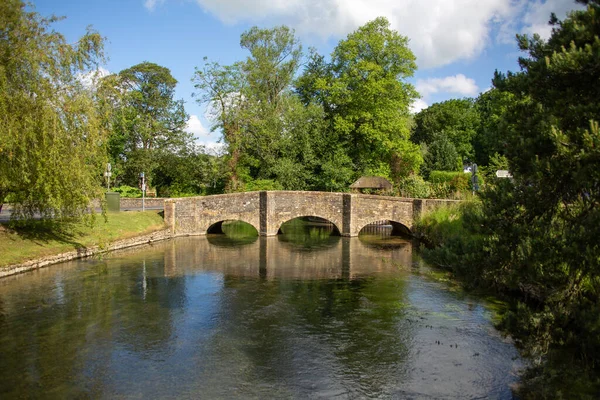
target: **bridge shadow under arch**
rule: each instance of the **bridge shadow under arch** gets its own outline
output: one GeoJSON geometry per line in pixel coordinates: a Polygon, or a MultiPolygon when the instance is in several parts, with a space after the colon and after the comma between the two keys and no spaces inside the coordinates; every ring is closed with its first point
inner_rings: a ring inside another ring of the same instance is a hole
{"type": "Polygon", "coordinates": [[[209,243],[217,246],[226,247],[249,244],[254,243],[259,237],[258,231],[253,225],[241,220],[222,220],[210,225],[206,232],[209,243]]]}
{"type": "Polygon", "coordinates": [[[278,230],[278,241],[286,246],[292,251],[307,251],[305,250],[318,251],[328,249],[337,246],[341,236],[339,229],[334,223],[324,218],[312,216],[294,217],[282,224],[278,230]]]}
{"type": "Polygon", "coordinates": [[[292,218],[282,223],[279,227],[277,233],[279,235],[284,234],[292,234],[302,232],[307,229],[314,228],[321,230],[323,232],[328,232],[330,236],[341,236],[340,229],[332,222],[325,218],[309,215],[303,216],[292,218]]]}
{"type": "Polygon", "coordinates": [[[391,220],[379,220],[366,224],[359,232],[359,236],[364,235],[394,236],[396,236],[408,238],[412,237],[412,233],[410,229],[405,225],[399,222],[391,220]]]}

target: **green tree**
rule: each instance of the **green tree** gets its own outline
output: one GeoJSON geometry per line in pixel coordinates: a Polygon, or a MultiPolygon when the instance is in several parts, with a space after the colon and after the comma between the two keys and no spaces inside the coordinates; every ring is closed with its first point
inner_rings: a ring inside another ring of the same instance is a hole
{"type": "Polygon", "coordinates": [[[284,157],[282,145],[291,134],[285,125],[287,113],[293,113],[296,100],[291,91],[291,85],[295,74],[299,66],[302,55],[302,47],[294,35],[294,31],[285,26],[281,26],[270,29],[262,29],[254,27],[242,34],[240,43],[242,48],[247,49],[250,53],[243,65],[247,84],[245,94],[247,101],[247,121],[244,148],[246,154],[255,160],[251,165],[251,177],[266,179],[273,177],[275,165],[279,163],[278,159],[284,157]]]}
{"type": "Polygon", "coordinates": [[[450,140],[447,135],[439,134],[434,136],[433,141],[426,148],[426,152],[421,170],[424,177],[428,179],[430,171],[457,171],[461,170],[462,164],[461,159],[454,145],[450,140]]]}
{"type": "Polygon", "coordinates": [[[246,101],[246,91],[247,81],[243,71],[241,63],[236,63],[230,66],[222,66],[215,62],[209,62],[205,56],[204,60],[205,64],[201,69],[197,68],[193,78],[194,85],[198,92],[194,93],[197,98],[197,103],[208,106],[209,118],[212,122],[211,131],[221,130],[224,142],[227,146],[228,158],[227,162],[228,166],[227,179],[225,190],[230,192],[240,190],[243,184],[239,178],[239,166],[240,158],[243,154],[242,143],[244,128],[246,101]]]}
{"type": "Polygon", "coordinates": [[[191,143],[191,135],[185,131],[188,116],[184,110],[183,100],[174,100],[176,81],[171,74],[169,69],[150,62],[143,62],[122,71],[117,75],[104,78],[104,92],[111,93],[115,109],[112,121],[113,133],[110,138],[109,147],[111,159],[117,163],[122,171],[121,182],[135,186],[140,172],[145,172],[151,184],[154,172],[164,154],[175,153],[191,143]]]}
{"type": "Polygon", "coordinates": [[[199,103],[207,105],[213,121],[212,130],[221,130],[228,151],[229,175],[228,191],[244,190],[244,181],[280,179],[285,188],[306,188],[307,173],[293,140],[303,135],[306,130],[312,131],[309,115],[312,111],[305,112],[290,88],[302,56],[301,46],[291,30],[284,26],[268,29],[252,28],[242,34],[240,43],[242,48],[247,49],[250,53],[246,60],[229,66],[224,66],[206,61],[202,68],[195,71],[194,80],[199,103]],[[302,121],[293,119],[307,117],[302,121]]]}
{"type": "Polygon", "coordinates": [[[495,154],[504,155],[507,147],[507,144],[502,134],[506,121],[504,114],[509,106],[517,100],[511,93],[493,88],[492,89],[480,95],[475,102],[475,106],[480,117],[480,125],[478,130],[473,139],[473,148],[475,152],[475,161],[480,165],[488,165],[495,154]]]}
{"type": "Polygon", "coordinates": [[[44,18],[31,11],[20,0],[7,0],[0,3],[0,203],[7,194],[16,206],[14,214],[31,218],[37,211],[45,217],[61,217],[81,214],[99,194],[102,169],[105,159],[106,134],[93,92],[85,88],[81,81],[82,74],[94,69],[103,56],[103,40],[97,32],[90,30],[74,44],[68,44],[63,36],[50,28],[51,24],[61,19],[56,17],[44,18]]]}
{"type": "Polygon", "coordinates": [[[223,159],[212,155],[206,154],[205,149],[201,146],[186,146],[176,153],[163,154],[158,161],[158,165],[154,171],[154,184],[160,197],[177,197],[204,194],[220,193],[223,189],[224,183],[223,159]]]}
{"type": "Polygon", "coordinates": [[[348,148],[348,153],[356,171],[360,174],[384,170],[390,171],[387,175],[391,174],[390,165],[392,156],[404,157],[396,152],[396,147],[400,145],[408,155],[407,159],[414,159],[417,163],[413,168],[418,169],[419,159],[412,156],[419,153],[419,146],[410,146],[408,142],[410,131],[409,106],[418,95],[412,86],[402,80],[412,76],[416,68],[415,58],[408,46],[408,39],[391,30],[387,19],[380,17],[364,25],[340,42],[333,51],[331,65],[332,77],[328,92],[327,102],[332,103],[333,127],[336,135],[348,148]]]}
{"type": "MultiPolygon", "coordinates": [[[[600,133],[598,121],[600,113],[600,0],[580,1],[588,6],[585,11],[574,11],[562,22],[552,16],[553,31],[549,40],[545,41],[538,36],[518,36],[519,47],[528,54],[518,60],[522,71],[515,73],[496,73],[494,84],[498,90],[514,98],[503,114],[504,122],[499,125],[506,144],[505,152],[514,180],[501,180],[490,190],[484,193],[482,220],[472,226],[485,234],[486,241],[481,249],[483,255],[477,267],[477,276],[494,287],[520,297],[523,302],[506,316],[505,323],[533,355],[561,361],[553,364],[548,377],[573,376],[572,387],[583,376],[572,365],[583,366],[597,386],[589,394],[598,394],[598,367],[600,363],[600,237],[600,133]]],[[[552,397],[556,394],[552,386],[543,386],[540,395],[552,397]]],[[[575,398],[587,397],[574,391],[569,396],[575,398]]]]}
{"type": "Polygon", "coordinates": [[[472,99],[453,99],[443,102],[434,104],[418,113],[415,117],[415,123],[411,138],[414,143],[419,143],[432,144],[438,135],[442,134],[447,136],[453,144],[462,160],[474,160],[475,155],[472,143],[477,133],[480,123],[480,119],[478,111],[472,99]]]}
{"type": "Polygon", "coordinates": [[[416,68],[415,58],[408,46],[408,39],[389,28],[389,22],[384,18],[378,18],[361,27],[339,43],[332,54],[331,62],[327,63],[324,57],[312,51],[303,74],[296,81],[296,92],[304,104],[318,104],[324,109],[328,137],[327,146],[337,154],[346,153],[342,160],[329,160],[324,164],[351,169],[350,175],[345,172],[338,176],[347,176],[347,181],[333,186],[346,188],[353,178],[362,174],[378,174],[397,180],[418,170],[422,160],[418,146],[409,141],[410,125],[409,105],[418,95],[412,86],[403,80],[411,76],[416,68]]]}

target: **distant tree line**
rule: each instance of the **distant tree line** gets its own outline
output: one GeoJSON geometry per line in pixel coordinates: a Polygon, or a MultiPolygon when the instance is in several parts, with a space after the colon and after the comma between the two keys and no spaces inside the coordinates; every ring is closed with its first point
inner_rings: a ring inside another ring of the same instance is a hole
{"type": "Polygon", "coordinates": [[[508,124],[507,109],[516,101],[514,95],[495,87],[475,99],[455,99],[435,104],[414,115],[408,110],[419,94],[407,80],[415,73],[417,63],[406,38],[394,31],[384,17],[370,21],[340,41],[328,57],[310,49],[306,53],[292,30],[284,25],[270,29],[254,27],[241,34],[240,46],[247,51],[247,58],[226,66],[204,58],[193,75],[196,101],[206,107],[212,130],[222,134],[223,152],[213,155],[195,143],[193,136],[186,132],[187,114],[182,100],[175,98],[176,81],[168,68],[146,61],[109,76],[96,78],[91,86],[80,78],[92,72],[103,59],[103,38],[92,30],[74,45],[67,44],[61,35],[49,29],[55,18],[44,19],[17,0],[2,3],[1,78],[0,106],[4,116],[0,133],[0,198],[15,203],[23,215],[40,211],[50,216],[81,213],[91,198],[100,197],[107,162],[112,164],[112,184],[125,195],[139,194],[139,174],[144,171],[148,185],[160,196],[180,196],[267,189],[346,191],[354,180],[363,175],[383,176],[394,183],[394,194],[415,197],[463,197],[472,189],[470,177],[462,173],[463,166],[476,162],[480,167],[480,183],[491,182],[495,170],[508,168],[506,137],[499,132],[508,124]]]}

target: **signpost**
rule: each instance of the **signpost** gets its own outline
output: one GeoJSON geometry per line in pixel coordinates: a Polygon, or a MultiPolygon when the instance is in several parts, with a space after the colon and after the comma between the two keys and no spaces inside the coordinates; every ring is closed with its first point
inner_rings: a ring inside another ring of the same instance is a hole
{"type": "Polygon", "coordinates": [[[140,174],[140,178],[142,194],[142,211],[145,211],[145,193],[146,189],[145,176],[144,172],[141,172],[140,174]]]}
{"type": "Polygon", "coordinates": [[[478,180],[477,171],[477,164],[474,163],[472,166],[472,182],[473,194],[474,196],[475,192],[479,190],[478,180]]]}
{"type": "Polygon", "coordinates": [[[499,178],[512,178],[512,176],[508,170],[497,170],[496,172],[496,176],[499,178]]]}
{"type": "Polygon", "coordinates": [[[110,192],[110,178],[112,174],[111,171],[112,168],[110,163],[108,163],[107,166],[106,170],[104,174],[104,175],[107,179],[107,192],[110,192]]]}

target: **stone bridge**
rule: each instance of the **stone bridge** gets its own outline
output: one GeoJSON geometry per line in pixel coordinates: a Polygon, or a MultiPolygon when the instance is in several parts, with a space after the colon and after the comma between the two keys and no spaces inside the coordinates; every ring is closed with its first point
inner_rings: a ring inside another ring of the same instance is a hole
{"type": "Polygon", "coordinates": [[[282,224],[295,218],[311,216],[325,219],[333,223],[342,236],[357,236],[363,227],[377,221],[388,220],[394,228],[394,233],[410,231],[416,219],[423,211],[456,202],[452,200],[415,199],[383,196],[341,193],[294,191],[261,191],[196,197],[171,199],[165,200],[164,209],[165,222],[175,235],[203,235],[217,224],[227,220],[239,220],[254,226],[261,236],[272,236],[277,235],[282,224]]]}

